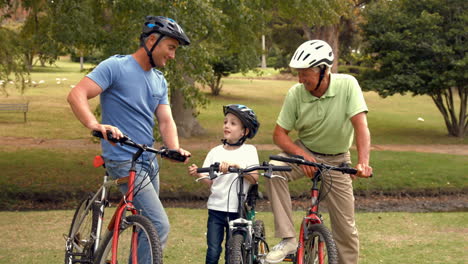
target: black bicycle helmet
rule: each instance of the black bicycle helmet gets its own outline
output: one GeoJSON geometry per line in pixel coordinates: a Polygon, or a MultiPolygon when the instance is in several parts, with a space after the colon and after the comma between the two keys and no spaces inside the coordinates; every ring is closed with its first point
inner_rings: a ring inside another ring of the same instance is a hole
{"type": "Polygon", "coordinates": [[[247,138],[251,139],[255,136],[258,131],[260,125],[255,114],[253,110],[244,105],[240,104],[232,104],[223,106],[223,112],[225,116],[230,113],[238,117],[241,121],[244,126],[249,129],[249,133],[241,138],[237,143],[233,144],[228,143],[226,140],[222,140],[224,144],[236,146],[243,144],[247,138]]]}
{"type": "Polygon", "coordinates": [[[155,48],[159,43],[165,36],[170,37],[177,40],[180,45],[190,45],[190,40],[184,32],[182,28],[173,19],[162,16],[147,16],[144,23],[142,32],[140,36],[140,44],[145,50],[149,58],[152,67],[156,67],[152,57],[152,53],[155,48]],[[145,42],[145,38],[149,36],[154,33],[158,33],[160,35],[154,45],[149,50],[146,46],[145,42]]]}
{"type": "Polygon", "coordinates": [[[159,34],[173,38],[179,41],[180,45],[190,45],[190,40],[186,35],[183,30],[178,24],[177,22],[170,18],[162,16],[147,16],[144,23],[142,33],[142,37],[146,37],[154,33],[159,33],[159,34]]]}

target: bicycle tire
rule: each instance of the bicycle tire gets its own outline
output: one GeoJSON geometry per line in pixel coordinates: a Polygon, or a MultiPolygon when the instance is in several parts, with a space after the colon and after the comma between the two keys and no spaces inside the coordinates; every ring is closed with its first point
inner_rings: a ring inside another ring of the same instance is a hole
{"type": "MultiPolygon", "coordinates": [[[[134,231],[143,235],[146,240],[146,244],[149,248],[148,252],[149,256],[149,261],[139,262],[140,263],[163,264],[161,245],[157,231],[149,219],[141,215],[130,215],[122,220],[118,241],[118,250],[117,263],[128,263],[131,257],[130,242],[131,237],[134,231]]],[[[103,264],[110,263],[112,256],[112,251],[113,231],[109,231],[105,236],[96,254],[95,264],[103,264]]],[[[139,243],[142,241],[140,237],[139,243]]]]}
{"type": "Polygon", "coordinates": [[[327,227],[322,224],[312,224],[307,229],[308,233],[307,238],[304,242],[304,255],[302,263],[305,264],[310,264],[314,263],[321,264],[338,264],[338,254],[336,246],[331,233],[327,227]]]}
{"type": "Polygon", "coordinates": [[[243,233],[239,232],[235,233],[234,233],[232,237],[228,240],[228,247],[229,251],[227,252],[228,256],[228,263],[231,264],[248,264],[252,263],[251,258],[248,257],[248,254],[245,248],[244,241],[244,237],[243,233]]]}
{"type": "Polygon", "coordinates": [[[92,263],[93,259],[96,234],[99,215],[99,209],[98,205],[94,204],[87,209],[88,205],[92,202],[93,195],[91,193],[88,198],[83,199],[75,211],[68,235],[65,253],[65,264],[78,263],[92,263]],[[84,219],[80,222],[81,217],[84,219]]]}
{"type": "Polygon", "coordinates": [[[253,263],[256,264],[261,264],[266,263],[265,259],[267,255],[269,252],[269,248],[267,243],[266,242],[265,233],[266,235],[264,223],[262,220],[255,220],[253,225],[254,235],[254,259],[253,263]]]}

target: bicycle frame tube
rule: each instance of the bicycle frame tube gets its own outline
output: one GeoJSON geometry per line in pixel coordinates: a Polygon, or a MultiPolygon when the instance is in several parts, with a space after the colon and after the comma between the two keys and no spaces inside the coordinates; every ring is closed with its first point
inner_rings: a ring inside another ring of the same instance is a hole
{"type": "MultiPolygon", "coordinates": [[[[319,196],[319,192],[318,183],[320,179],[320,173],[321,172],[317,171],[314,176],[312,180],[311,197],[311,206],[306,217],[304,217],[300,228],[297,255],[297,264],[303,264],[303,260],[305,247],[304,248],[305,242],[308,238],[308,233],[307,235],[309,225],[317,224],[321,224],[322,220],[318,214],[319,196]]],[[[320,257],[323,258],[323,256],[320,257]]]]}
{"type": "Polygon", "coordinates": [[[106,201],[105,201],[107,194],[107,190],[106,183],[108,179],[108,176],[106,175],[105,174],[103,182],[104,180],[101,196],[101,203],[99,207],[99,215],[98,219],[97,228],[98,231],[96,235],[96,242],[94,246],[94,252],[96,252],[100,244],[101,238],[102,240],[101,234],[101,230],[104,218],[104,210],[106,205],[106,201]]]}
{"type": "MultiPolygon", "coordinates": [[[[109,225],[108,229],[113,230],[112,253],[112,257],[111,264],[117,264],[116,258],[118,251],[118,244],[119,232],[121,224],[125,211],[131,211],[132,214],[137,214],[137,211],[133,205],[134,191],[134,187],[136,172],[136,159],[132,160],[132,165],[129,174],[128,188],[127,195],[121,201],[109,225]]],[[[138,263],[136,262],[137,254],[136,255],[137,235],[135,231],[132,235],[132,259],[134,259],[134,263],[138,263]]]]}

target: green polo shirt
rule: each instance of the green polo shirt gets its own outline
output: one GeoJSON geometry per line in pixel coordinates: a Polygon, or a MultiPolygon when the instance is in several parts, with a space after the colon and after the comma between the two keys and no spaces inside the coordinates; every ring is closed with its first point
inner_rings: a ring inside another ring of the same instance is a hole
{"type": "Polygon", "coordinates": [[[354,130],[350,118],[359,113],[368,111],[361,89],[357,81],[353,76],[344,74],[331,74],[330,85],[325,94],[319,98],[314,96],[309,92],[305,88],[302,84],[297,84],[290,88],[287,94],[280,113],[277,120],[277,124],[288,131],[297,130],[299,139],[311,150],[319,153],[334,154],[347,152],[352,145],[354,134],[354,130]]]}

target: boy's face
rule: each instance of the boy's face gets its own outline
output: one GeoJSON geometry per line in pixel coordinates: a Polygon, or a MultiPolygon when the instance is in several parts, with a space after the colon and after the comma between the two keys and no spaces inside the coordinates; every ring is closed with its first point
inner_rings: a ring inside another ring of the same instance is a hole
{"type": "Polygon", "coordinates": [[[235,143],[245,134],[245,130],[242,123],[238,117],[230,113],[229,113],[225,116],[224,121],[223,131],[224,139],[225,139],[230,143],[234,144],[235,143]]]}

